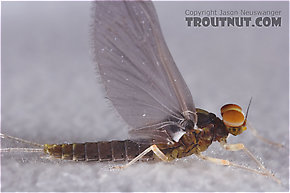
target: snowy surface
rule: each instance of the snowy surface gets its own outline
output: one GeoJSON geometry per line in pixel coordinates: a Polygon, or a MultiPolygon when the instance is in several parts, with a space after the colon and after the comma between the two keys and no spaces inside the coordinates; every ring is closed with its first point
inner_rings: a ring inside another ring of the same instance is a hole
{"type": "MultiPolygon", "coordinates": [[[[155,2],[165,38],[173,56],[192,93],[196,106],[215,113],[219,116],[219,108],[226,103],[238,103],[245,109],[251,97],[253,98],[248,119],[263,137],[286,145],[286,149],[279,149],[256,139],[248,130],[239,137],[229,137],[229,143],[243,142],[282,182],[280,186],[269,178],[230,167],[217,166],[198,159],[194,156],[167,163],[139,163],[123,171],[113,171],[109,168],[116,163],[81,163],[44,159],[42,154],[5,154],[1,156],[1,191],[8,191],[289,191],[289,162],[288,143],[289,139],[288,108],[288,77],[288,22],[287,3],[269,2],[264,3],[236,2],[191,2],[181,3],[155,2]],[[282,27],[276,28],[210,28],[195,29],[185,27],[184,10],[222,9],[236,10],[243,8],[254,10],[282,10],[282,27]]],[[[113,108],[105,98],[102,87],[99,83],[90,51],[89,27],[91,20],[89,2],[2,2],[2,115],[1,132],[39,143],[81,142],[120,139],[127,139],[127,126],[116,115],[113,108]]],[[[204,153],[207,155],[231,160],[255,168],[255,164],[241,152],[226,152],[220,148],[218,144],[214,144],[204,153]]],[[[4,145],[14,145],[8,141],[4,145]]]]}

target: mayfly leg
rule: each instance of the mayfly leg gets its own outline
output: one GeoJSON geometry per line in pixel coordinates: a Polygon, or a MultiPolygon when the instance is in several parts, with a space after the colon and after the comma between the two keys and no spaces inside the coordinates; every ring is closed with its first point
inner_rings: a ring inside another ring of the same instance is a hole
{"type": "Polygon", "coordinates": [[[248,122],[247,124],[247,128],[249,128],[253,135],[257,138],[264,142],[280,148],[285,148],[285,146],[283,144],[277,143],[263,137],[264,136],[259,135],[256,129],[252,127],[248,122]]]}
{"type": "Polygon", "coordinates": [[[43,151],[43,147],[45,147],[41,144],[36,143],[26,140],[11,136],[4,134],[2,134],[1,132],[0,137],[4,139],[4,138],[13,140],[21,143],[26,144],[37,147],[40,147],[38,148],[6,148],[0,149],[0,152],[39,152],[43,151]]]}
{"type": "Polygon", "coordinates": [[[254,160],[259,167],[260,168],[265,172],[263,173],[262,173],[259,171],[236,164],[232,163],[230,165],[241,168],[252,171],[256,173],[268,176],[273,178],[276,182],[280,184],[281,182],[280,180],[273,175],[270,171],[265,168],[263,164],[259,161],[257,159],[244,145],[240,143],[241,144],[228,144],[225,142],[221,142],[222,147],[226,150],[229,151],[238,151],[242,150],[253,160],[254,160]]]}
{"type": "Polygon", "coordinates": [[[156,145],[151,145],[150,147],[146,149],[136,157],[128,163],[126,165],[120,166],[116,166],[112,168],[120,169],[124,169],[128,167],[133,164],[139,160],[144,156],[151,151],[153,151],[154,154],[163,161],[168,161],[168,157],[165,155],[164,154],[156,145]]]}
{"type": "Polygon", "coordinates": [[[225,150],[230,151],[238,151],[243,150],[249,157],[255,161],[258,166],[264,170],[266,170],[266,169],[262,164],[261,162],[257,160],[253,154],[242,144],[231,144],[221,143],[222,146],[225,150]]]}
{"type": "Polygon", "coordinates": [[[216,164],[221,165],[227,166],[231,166],[246,170],[254,173],[270,177],[279,184],[281,184],[281,181],[272,174],[266,171],[264,172],[254,169],[231,162],[230,161],[221,159],[209,157],[201,154],[197,154],[197,156],[204,160],[209,161],[216,164]]]}

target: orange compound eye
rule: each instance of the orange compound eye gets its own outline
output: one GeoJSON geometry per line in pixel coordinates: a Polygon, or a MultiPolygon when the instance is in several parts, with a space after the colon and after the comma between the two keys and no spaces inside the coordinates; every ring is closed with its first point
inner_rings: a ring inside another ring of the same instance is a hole
{"type": "Polygon", "coordinates": [[[245,117],[242,111],[241,107],[237,106],[239,105],[231,104],[227,104],[229,105],[225,105],[221,108],[221,112],[223,119],[224,124],[230,127],[238,127],[243,125],[245,121],[245,117]]]}
{"type": "Polygon", "coordinates": [[[230,110],[234,110],[237,111],[242,112],[242,108],[239,106],[235,104],[228,104],[224,105],[221,109],[221,113],[223,116],[223,113],[230,110]]]}
{"type": "Polygon", "coordinates": [[[223,117],[223,121],[227,126],[234,127],[238,127],[242,125],[243,125],[244,121],[245,121],[245,117],[244,117],[243,113],[235,110],[231,110],[224,112],[222,116],[223,117]]]}

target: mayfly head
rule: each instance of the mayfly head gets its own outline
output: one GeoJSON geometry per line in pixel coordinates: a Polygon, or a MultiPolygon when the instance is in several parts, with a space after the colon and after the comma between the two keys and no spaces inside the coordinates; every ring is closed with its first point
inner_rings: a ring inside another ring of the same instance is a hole
{"type": "Polygon", "coordinates": [[[235,136],[240,134],[247,129],[246,124],[247,118],[247,114],[245,117],[241,107],[235,104],[225,104],[221,109],[221,114],[223,119],[223,123],[224,123],[226,127],[229,132],[230,133],[235,136]]]}

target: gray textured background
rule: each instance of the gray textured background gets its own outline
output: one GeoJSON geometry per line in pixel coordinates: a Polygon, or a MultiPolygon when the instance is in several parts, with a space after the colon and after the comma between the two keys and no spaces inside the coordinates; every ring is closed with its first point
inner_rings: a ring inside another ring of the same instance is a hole
{"type": "MultiPolygon", "coordinates": [[[[288,191],[289,163],[288,143],[289,139],[288,108],[289,91],[288,48],[288,2],[261,2],[257,3],[245,2],[191,2],[181,3],[155,2],[165,38],[173,56],[192,93],[196,106],[206,109],[219,115],[219,108],[226,103],[238,103],[245,109],[251,96],[253,99],[248,120],[264,137],[285,144],[288,149],[278,149],[258,140],[248,131],[237,137],[230,137],[229,143],[242,142],[271,170],[282,180],[283,184],[279,185],[268,178],[232,168],[213,165],[193,156],[170,163],[139,163],[123,171],[111,171],[109,167],[115,163],[80,163],[50,160],[39,158],[40,154],[2,154],[1,191],[288,191]],[[221,9],[282,10],[282,28],[234,28],[200,29],[186,28],[184,18],[184,9],[190,9],[221,9]]],[[[100,86],[90,52],[89,26],[91,21],[89,2],[2,2],[2,119],[1,128],[4,133],[40,143],[80,142],[119,139],[127,139],[127,127],[116,115],[112,107],[104,97],[102,86],[100,86]]],[[[217,144],[213,144],[205,153],[206,155],[233,160],[239,163],[255,167],[251,160],[240,152],[225,152],[217,144]]],[[[6,146],[17,145],[4,140],[6,146]]]]}

